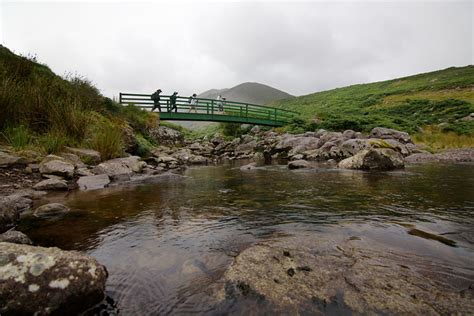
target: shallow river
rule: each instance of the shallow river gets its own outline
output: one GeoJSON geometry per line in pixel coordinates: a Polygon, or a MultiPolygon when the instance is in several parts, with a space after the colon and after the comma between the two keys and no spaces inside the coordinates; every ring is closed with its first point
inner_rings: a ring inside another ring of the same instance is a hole
{"type": "Polygon", "coordinates": [[[50,197],[40,203],[60,201],[74,210],[60,219],[48,220],[25,218],[20,227],[38,245],[85,251],[107,267],[109,274],[107,289],[109,305],[106,309],[119,310],[121,314],[215,313],[207,292],[219,279],[233,259],[240,251],[260,240],[301,233],[310,234],[359,236],[424,257],[445,268],[454,275],[458,273],[474,283],[474,164],[441,165],[437,164],[410,165],[404,171],[371,173],[333,169],[323,166],[311,170],[289,171],[285,166],[273,165],[250,171],[240,171],[239,166],[227,165],[189,168],[182,178],[165,178],[155,183],[113,188],[90,192],[80,192],[50,197]]]}

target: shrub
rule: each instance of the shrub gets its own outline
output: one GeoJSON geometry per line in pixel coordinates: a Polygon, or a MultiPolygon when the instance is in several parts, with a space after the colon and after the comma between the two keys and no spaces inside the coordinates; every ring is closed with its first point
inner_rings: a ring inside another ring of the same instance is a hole
{"type": "Polygon", "coordinates": [[[140,134],[136,134],[136,138],[137,148],[135,152],[135,154],[140,156],[143,157],[148,156],[153,148],[153,146],[151,142],[147,140],[144,136],[140,134]]]}
{"type": "Polygon", "coordinates": [[[28,128],[22,125],[15,127],[10,127],[6,128],[1,134],[6,142],[15,149],[23,149],[29,145],[33,140],[31,132],[28,128]]]}

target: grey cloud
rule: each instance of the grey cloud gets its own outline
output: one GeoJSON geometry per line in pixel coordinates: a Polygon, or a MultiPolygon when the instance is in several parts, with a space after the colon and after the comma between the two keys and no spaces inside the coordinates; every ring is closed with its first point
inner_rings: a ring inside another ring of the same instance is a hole
{"type": "Polygon", "coordinates": [[[454,66],[473,64],[472,2],[369,2],[241,2],[221,3],[217,2],[181,3],[88,3],[78,4],[2,2],[2,43],[20,53],[37,53],[40,61],[47,63],[59,74],[69,71],[77,72],[91,79],[108,96],[116,95],[120,91],[150,91],[159,86],[166,91],[178,90],[182,95],[214,88],[230,87],[245,81],[256,81],[271,85],[290,93],[299,95],[350,84],[381,80],[454,66]]]}

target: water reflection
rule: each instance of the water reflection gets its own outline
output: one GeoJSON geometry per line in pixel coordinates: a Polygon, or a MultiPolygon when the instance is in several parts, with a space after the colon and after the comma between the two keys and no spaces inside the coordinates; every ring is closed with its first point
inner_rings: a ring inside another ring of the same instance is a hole
{"type": "Polygon", "coordinates": [[[274,165],[242,173],[237,166],[213,166],[187,169],[185,178],[172,178],[158,183],[111,188],[93,192],[74,192],[65,199],[62,195],[50,197],[42,202],[63,201],[74,211],[59,220],[24,219],[21,229],[40,245],[87,251],[108,267],[109,272],[108,293],[124,314],[162,314],[180,312],[209,312],[211,307],[206,291],[222,274],[234,256],[246,247],[259,240],[270,238],[276,239],[299,232],[330,235],[343,234],[349,237],[366,238],[429,258],[440,259],[453,270],[462,270],[472,277],[474,272],[466,267],[473,266],[474,250],[473,236],[474,220],[474,169],[472,164],[459,165],[414,165],[402,171],[373,173],[339,170],[325,167],[308,170],[288,171],[285,166],[274,165]]]}

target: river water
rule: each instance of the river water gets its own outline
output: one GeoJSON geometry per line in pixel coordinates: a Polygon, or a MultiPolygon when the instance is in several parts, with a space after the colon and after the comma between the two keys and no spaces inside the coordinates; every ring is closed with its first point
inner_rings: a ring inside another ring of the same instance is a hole
{"type": "Polygon", "coordinates": [[[268,165],[252,171],[241,171],[237,165],[225,165],[188,168],[181,177],[166,177],[153,183],[116,187],[90,192],[77,192],[49,197],[39,203],[59,201],[70,207],[73,211],[61,218],[45,220],[27,216],[19,228],[36,243],[43,246],[56,246],[64,249],[85,251],[107,267],[109,274],[107,289],[109,305],[102,310],[117,311],[124,315],[211,313],[215,312],[208,290],[219,280],[233,259],[240,251],[261,240],[300,233],[329,236],[344,235],[365,238],[421,256],[444,266],[454,275],[462,272],[463,277],[474,284],[474,164],[421,164],[407,166],[406,170],[390,172],[365,172],[341,170],[322,165],[310,170],[289,171],[286,166],[268,165]]]}

